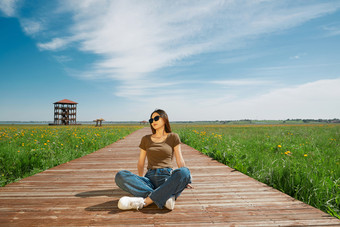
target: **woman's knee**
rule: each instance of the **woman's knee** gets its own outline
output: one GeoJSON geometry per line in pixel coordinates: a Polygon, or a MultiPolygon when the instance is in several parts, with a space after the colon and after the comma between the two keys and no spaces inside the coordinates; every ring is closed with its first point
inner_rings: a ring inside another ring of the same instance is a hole
{"type": "Polygon", "coordinates": [[[117,185],[122,182],[124,182],[124,180],[126,177],[127,176],[131,174],[131,172],[126,170],[121,170],[123,171],[119,171],[115,176],[115,181],[117,185]]]}
{"type": "Polygon", "coordinates": [[[190,170],[186,167],[182,167],[180,168],[179,168],[173,171],[173,175],[175,173],[180,175],[181,178],[185,180],[190,181],[191,177],[191,175],[190,170]]]}

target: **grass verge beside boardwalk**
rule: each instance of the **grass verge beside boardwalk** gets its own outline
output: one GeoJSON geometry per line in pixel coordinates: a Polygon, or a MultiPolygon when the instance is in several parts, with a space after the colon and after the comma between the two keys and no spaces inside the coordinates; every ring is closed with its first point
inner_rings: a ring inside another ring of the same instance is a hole
{"type": "Polygon", "coordinates": [[[210,125],[173,125],[173,130],[179,134],[182,142],[233,168],[283,192],[299,200],[311,205],[328,213],[340,219],[340,125],[334,124],[314,125],[238,125],[234,126],[210,125]]]}
{"type": "Polygon", "coordinates": [[[14,126],[0,126],[0,183],[2,187],[7,184],[35,174],[44,170],[83,156],[115,142],[123,138],[138,129],[142,128],[142,126],[132,125],[127,126],[117,125],[99,127],[89,126],[31,126],[18,125],[14,126]]]}

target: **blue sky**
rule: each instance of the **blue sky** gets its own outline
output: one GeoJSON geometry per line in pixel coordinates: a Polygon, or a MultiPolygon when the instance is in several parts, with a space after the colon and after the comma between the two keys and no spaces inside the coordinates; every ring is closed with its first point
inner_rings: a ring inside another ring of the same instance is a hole
{"type": "Polygon", "coordinates": [[[167,111],[171,120],[232,120],[245,119],[340,118],[340,1],[272,1],[268,0],[230,1],[156,1],[124,0],[119,1],[89,0],[84,1],[68,0],[42,1],[0,0],[0,107],[0,121],[20,120],[25,121],[36,120],[53,121],[53,103],[66,98],[78,102],[77,120],[92,120],[98,118],[114,121],[147,120],[154,109],[161,108],[167,111]]]}

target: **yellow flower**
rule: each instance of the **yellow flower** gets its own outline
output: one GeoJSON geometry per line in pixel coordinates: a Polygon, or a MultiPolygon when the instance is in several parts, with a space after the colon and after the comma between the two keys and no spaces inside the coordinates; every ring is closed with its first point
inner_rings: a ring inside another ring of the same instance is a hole
{"type": "Polygon", "coordinates": [[[286,151],[285,154],[287,155],[291,153],[290,151],[286,151]]]}
{"type": "Polygon", "coordinates": [[[307,157],[309,155],[305,154],[304,153],[304,157],[307,157]]]}
{"type": "Polygon", "coordinates": [[[20,152],[20,151],[21,150],[17,151],[20,152]]]}
{"type": "Polygon", "coordinates": [[[47,145],[47,143],[44,143],[44,145],[47,145]]]}
{"type": "Polygon", "coordinates": [[[280,148],[283,147],[281,145],[277,145],[279,149],[280,148]]]}

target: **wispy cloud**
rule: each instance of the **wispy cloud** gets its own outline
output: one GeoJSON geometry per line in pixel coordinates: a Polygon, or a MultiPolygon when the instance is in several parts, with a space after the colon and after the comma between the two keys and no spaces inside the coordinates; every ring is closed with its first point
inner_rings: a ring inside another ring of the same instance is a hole
{"type": "Polygon", "coordinates": [[[72,61],[72,58],[68,56],[64,55],[55,55],[54,57],[58,62],[63,63],[72,61]]]}
{"type": "MultiPolygon", "coordinates": [[[[112,92],[117,96],[133,100],[144,105],[163,107],[164,102],[176,109],[193,109],[186,112],[188,116],[203,108],[214,108],[215,112],[219,112],[239,119],[236,113],[245,112],[244,118],[250,117],[248,109],[253,108],[260,113],[273,107],[277,99],[282,99],[283,104],[292,108],[299,108],[300,103],[293,99],[299,94],[306,102],[308,98],[302,94],[314,94],[310,88],[316,89],[320,93],[320,89],[330,85],[330,90],[338,96],[333,85],[339,81],[320,81],[291,88],[278,89],[276,78],[270,77],[276,73],[291,70],[311,67],[310,63],[298,65],[269,66],[265,64],[251,65],[242,78],[231,72],[224,77],[215,77],[209,74],[206,79],[196,78],[192,75],[188,79],[185,73],[175,76],[166,70],[189,64],[192,68],[203,63],[194,56],[218,52],[229,52],[223,59],[213,59],[219,65],[252,60],[271,53],[265,50],[251,54],[246,52],[235,54],[238,49],[245,48],[263,37],[284,32],[314,19],[334,12],[340,8],[340,2],[336,1],[246,1],[218,0],[166,1],[152,0],[148,1],[130,0],[103,1],[91,0],[82,1],[74,0],[60,0],[57,7],[49,10],[49,14],[35,14],[34,18],[20,17],[20,21],[24,31],[36,40],[38,48],[42,51],[51,51],[53,56],[66,67],[73,58],[67,56],[67,49],[75,50],[97,56],[93,61],[82,68],[65,68],[70,74],[85,79],[112,81],[112,92]],[[262,91],[255,98],[253,91],[248,93],[251,88],[262,91]],[[58,24],[56,18],[68,22],[58,24]],[[290,100],[297,105],[290,105],[290,100]]],[[[16,13],[19,1],[7,1],[0,2],[0,8],[5,15],[13,17],[16,13]]],[[[333,35],[337,35],[339,30],[336,23],[323,28],[333,35]]],[[[285,58],[295,60],[305,55],[297,51],[285,58]]],[[[326,95],[320,94],[320,97],[327,98],[334,97],[330,94],[326,95]]],[[[199,117],[209,119],[209,115],[199,117]]],[[[284,87],[288,84],[280,84],[284,87]]],[[[283,108],[277,108],[284,112],[283,108]]]]}
{"type": "Polygon", "coordinates": [[[59,51],[65,49],[67,46],[71,41],[69,38],[53,38],[50,42],[44,43],[38,43],[37,45],[41,51],[42,50],[59,51]]]}
{"type": "MultiPolygon", "coordinates": [[[[194,105],[186,101],[182,102],[180,98],[170,99],[166,99],[165,107],[172,110],[182,110],[176,111],[172,114],[174,120],[199,120],[203,119],[210,120],[228,120],[251,119],[280,119],[284,120],[288,118],[299,118],[304,119],[309,118],[313,119],[324,118],[337,118],[340,110],[340,101],[339,103],[340,92],[339,88],[340,84],[340,78],[329,80],[320,80],[295,86],[287,86],[268,91],[260,95],[243,97],[243,99],[222,93],[219,97],[212,98],[207,94],[208,97],[199,97],[194,105]],[[190,105],[190,109],[185,107],[190,105]]],[[[151,103],[162,104],[155,102],[151,99],[151,103]]],[[[136,108],[140,105],[135,102],[136,108]]],[[[153,108],[150,105],[149,109],[153,108]]]]}
{"type": "Polygon", "coordinates": [[[17,7],[18,7],[21,0],[1,0],[0,3],[0,9],[3,13],[5,15],[9,17],[11,17],[15,16],[17,11],[17,7]]]}
{"type": "Polygon", "coordinates": [[[218,63],[221,64],[232,64],[236,63],[245,62],[251,60],[257,59],[271,54],[269,53],[265,53],[265,51],[260,52],[262,53],[256,53],[252,54],[246,53],[247,54],[232,53],[225,57],[219,59],[215,61],[218,63]]]}
{"type": "Polygon", "coordinates": [[[210,83],[221,85],[234,86],[253,86],[264,85],[268,85],[273,84],[273,81],[257,79],[241,79],[237,80],[227,80],[211,81],[210,83]]]}
{"type": "Polygon", "coordinates": [[[340,97],[340,91],[338,88],[340,85],[340,78],[329,80],[320,80],[291,87],[285,87],[271,91],[265,94],[259,96],[246,98],[241,101],[228,103],[229,106],[233,106],[238,113],[242,113],[244,118],[250,118],[252,119],[259,118],[255,116],[262,116],[263,119],[271,119],[274,115],[276,119],[297,118],[331,118],[338,117],[333,114],[338,112],[340,104],[338,97],[340,97]],[[252,112],[247,112],[250,108],[252,112]]]}
{"type": "Polygon", "coordinates": [[[301,53],[290,57],[290,59],[295,60],[296,60],[300,59],[308,54],[305,53],[301,53]]]}
{"type": "Polygon", "coordinates": [[[68,29],[70,33],[66,38],[64,34],[54,35],[50,41],[44,42],[40,41],[38,45],[41,50],[57,51],[74,45],[81,51],[97,54],[102,58],[92,63],[92,70],[83,72],[84,78],[109,78],[120,81],[122,85],[118,87],[117,94],[122,95],[127,94],[125,83],[134,88],[132,80],[135,80],[141,94],[147,94],[150,90],[147,85],[141,86],[140,82],[153,76],[151,74],[166,67],[171,67],[190,57],[203,53],[207,53],[218,50],[229,50],[237,48],[243,45],[245,41],[254,39],[268,33],[277,32],[297,26],[307,21],[335,11],[340,7],[339,3],[324,3],[320,2],[309,4],[305,3],[293,4],[289,7],[281,2],[245,1],[185,1],[174,1],[170,3],[166,1],[106,1],[100,2],[92,0],[86,1],[74,1],[64,0],[58,10],[61,13],[70,13],[73,19],[68,29]]]}
{"type": "Polygon", "coordinates": [[[147,96],[147,97],[158,96],[170,95],[182,93],[180,90],[175,88],[175,86],[179,84],[176,82],[160,82],[149,80],[141,79],[143,80],[131,81],[125,81],[120,85],[118,87],[118,92],[116,92],[116,95],[123,97],[134,99],[142,99],[147,96]],[[175,89],[170,89],[168,88],[173,88],[175,89]]]}
{"type": "Polygon", "coordinates": [[[21,22],[21,25],[24,31],[27,35],[34,36],[43,30],[43,26],[42,23],[31,19],[22,18],[20,22],[21,22]]]}
{"type": "Polygon", "coordinates": [[[327,25],[323,27],[323,29],[326,33],[326,36],[336,36],[340,35],[340,23],[333,23],[328,25],[327,25]]]}

